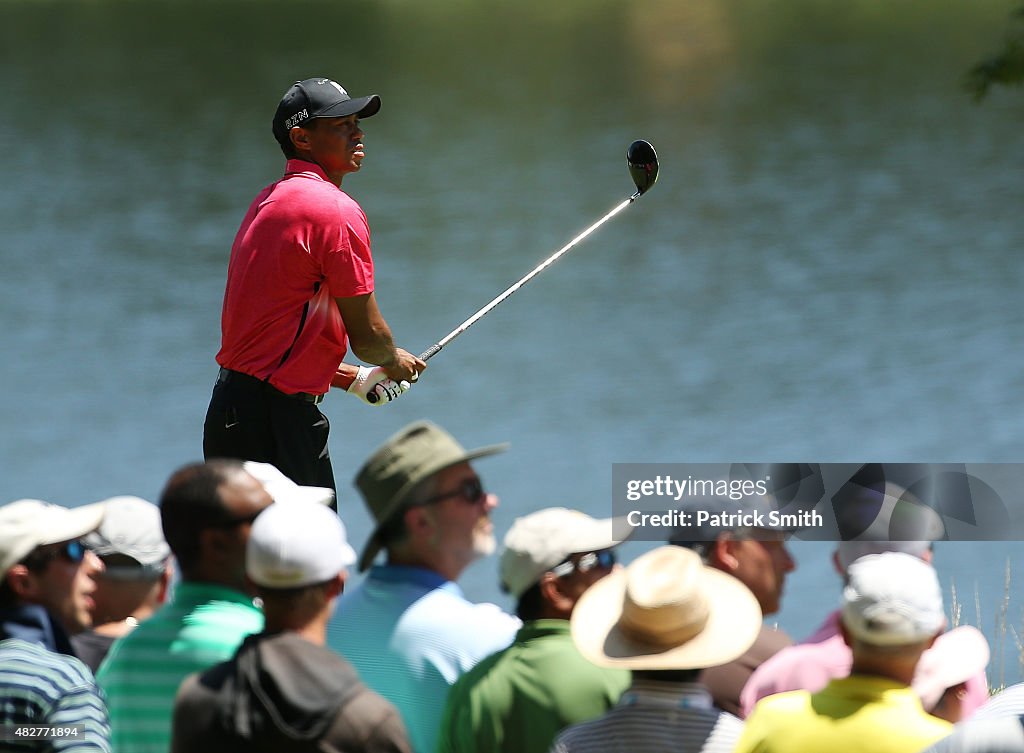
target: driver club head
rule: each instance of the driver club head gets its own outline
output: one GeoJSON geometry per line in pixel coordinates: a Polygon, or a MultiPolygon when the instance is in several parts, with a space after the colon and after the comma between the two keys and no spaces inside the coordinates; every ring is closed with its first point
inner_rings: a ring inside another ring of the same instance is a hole
{"type": "Polygon", "coordinates": [[[627,162],[630,174],[640,196],[651,188],[657,181],[659,167],[657,155],[652,145],[644,140],[635,140],[627,149],[627,162]]]}

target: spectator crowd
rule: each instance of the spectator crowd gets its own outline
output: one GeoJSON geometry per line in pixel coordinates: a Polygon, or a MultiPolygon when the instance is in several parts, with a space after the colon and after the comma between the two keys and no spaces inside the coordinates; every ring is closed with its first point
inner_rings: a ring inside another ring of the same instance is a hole
{"type": "MultiPolygon", "coordinates": [[[[354,480],[374,526],[360,547],[350,543],[331,488],[299,485],[268,463],[219,459],[185,465],[170,474],[156,503],[123,496],[71,509],[29,498],[0,505],[0,750],[138,753],[264,752],[525,753],[697,752],[802,753],[825,750],[880,753],[1024,751],[1024,685],[991,695],[986,676],[989,644],[975,627],[950,626],[929,541],[837,541],[832,562],[840,588],[818,627],[798,642],[764,622],[781,607],[786,577],[798,565],[785,545],[791,530],[720,527],[712,531],[679,530],[627,564],[619,561],[625,526],[563,505],[537,509],[514,520],[499,546],[491,515],[500,501],[484,484],[476,466],[507,449],[503,444],[469,450],[433,422],[415,421],[369,455],[354,480]],[[467,599],[458,582],[468,565],[494,554],[500,587],[514,600],[513,612],[467,599]]],[[[688,502],[725,511],[740,504],[717,498],[688,502]]]]}

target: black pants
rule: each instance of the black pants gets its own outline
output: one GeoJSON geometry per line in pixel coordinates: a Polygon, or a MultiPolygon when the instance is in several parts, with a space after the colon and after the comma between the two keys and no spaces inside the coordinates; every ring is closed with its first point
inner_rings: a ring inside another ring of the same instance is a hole
{"type": "Polygon", "coordinates": [[[203,448],[205,458],[232,458],[270,463],[298,484],[336,489],[328,445],[329,421],[314,403],[296,399],[255,378],[234,374],[226,381],[218,381],[214,388],[204,425],[203,448]]]}

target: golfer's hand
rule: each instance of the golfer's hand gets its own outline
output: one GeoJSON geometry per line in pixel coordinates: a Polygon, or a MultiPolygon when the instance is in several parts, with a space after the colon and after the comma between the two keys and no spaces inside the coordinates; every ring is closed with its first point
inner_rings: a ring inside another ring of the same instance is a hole
{"type": "Polygon", "coordinates": [[[367,404],[379,406],[398,398],[408,388],[408,384],[402,384],[389,378],[381,367],[372,367],[360,366],[357,374],[352,384],[348,387],[347,392],[353,394],[367,404]]]}
{"type": "Polygon", "coordinates": [[[397,382],[414,382],[418,379],[419,373],[423,371],[427,365],[425,361],[401,348],[395,348],[396,357],[394,361],[387,365],[381,366],[386,376],[397,382]]]}

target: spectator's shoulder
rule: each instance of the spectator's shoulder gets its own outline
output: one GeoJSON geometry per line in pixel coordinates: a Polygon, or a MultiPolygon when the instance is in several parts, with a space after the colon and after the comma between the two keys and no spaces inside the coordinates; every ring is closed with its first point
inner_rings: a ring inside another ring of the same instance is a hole
{"type": "Polygon", "coordinates": [[[407,732],[398,711],[391,703],[369,688],[361,686],[359,690],[342,706],[325,737],[330,750],[361,750],[370,753],[411,753],[407,732]]]}
{"type": "Polygon", "coordinates": [[[762,662],[775,655],[782,650],[792,646],[794,642],[790,636],[784,631],[777,627],[763,626],[753,647],[759,656],[763,656],[762,662]]]}
{"type": "Polygon", "coordinates": [[[768,716],[805,711],[809,706],[811,698],[811,693],[804,690],[793,690],[768,696],[762,699],[755,705],[751,714],[747,721],[748,725],[756,716],[768,716]]]}
{"type": "Polygon", "coordinates": [[[416,622],[423,624],[432,623],[439,627],[459,627],[471,636],[481,629],[510,635],[509,640],[522,625],[520,619],[506,612],[495,604],[485,602],[477,603],[469,601],[460,593],[445,589],[437,589],[432,591],[429,597],[421,600],[410,608],[416,622]]]}
{"type": "Polygon", "coordinates": [[[749,714],[755,703],[768,696],[793,690],[804,689],[813,691],[823,688],[831,679],[848,673],[850,662],[849,651],[840,639],[814,643],[801,643],[783,647],[754,670],[741,693],[741,708],[745,716],[749,714]]]}
{"type": "Polygon", "coordinates": [[[52,675],[52,685],[61,690],[72,688],[96,688],[94,673],[85,663],[76,657],[52,651],[41,644],[15,638],[4,640],[0,645],[0,657],[3,661],[5,672],[19,672],[35,675],[52,675]]]}

